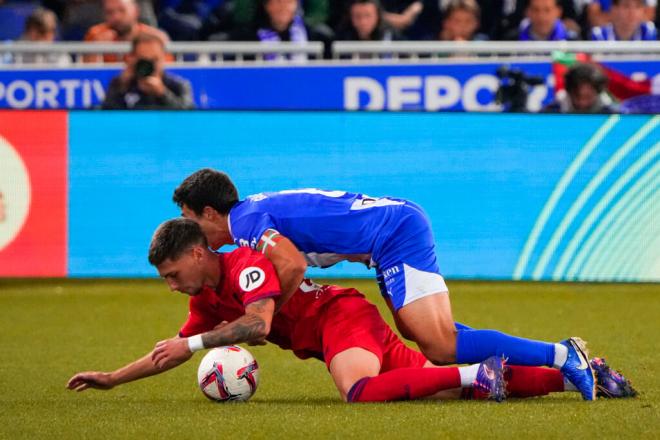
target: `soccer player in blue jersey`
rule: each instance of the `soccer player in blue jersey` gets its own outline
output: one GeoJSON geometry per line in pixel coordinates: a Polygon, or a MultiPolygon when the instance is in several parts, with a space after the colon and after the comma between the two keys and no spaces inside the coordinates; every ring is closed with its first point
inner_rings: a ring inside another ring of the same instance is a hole
{"type": "Polygon", "coordinates": [[[313,189],[305,189],[256,194],[240,201],[237,190],[226,174],[210,169],[202,169],[187,177],[174,192],[173,200],[182,210],[183,216],[197,222],[205,233],[210,247],[217,249],[226,244],[250,247],[261,252],[273,263],[281,283],[282,297],[278,302],[279,307],[294,293],[302,281],[307,265],[327,267],[343,260],[362,262],[375,269],[381,292],[392,312],[397,326],[404,337],[415,341],[425,356],[435,364],[469,364],[481,362],[491,356],[505,356],[510,364],[533,366],[549,366],[559,369],[581,393],[585,400],[595,400],[595,374],[589,363],[584,342],[578,338],[570,338],[558,343],[548,343],[510,336],[494,330],[478,330],[454,322],[447,287],[437,264],[434,240],[428,218],[420,207],[410,201],[388,197],[370,197],[363,194],[313,189]]]}

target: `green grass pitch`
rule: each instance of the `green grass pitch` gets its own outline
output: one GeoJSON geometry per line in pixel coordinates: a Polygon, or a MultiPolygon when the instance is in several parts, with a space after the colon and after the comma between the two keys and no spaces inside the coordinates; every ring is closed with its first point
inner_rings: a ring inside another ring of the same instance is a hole
{"type": "MultiPolygon", "coordinates": [[[[470,438],[487,437],[516,438],[582,438],[586,435],[610,438],[660,438],[660,378],[659,374],[660,285],[518,283],[457,281],[450,283],[455,319],[477,327],[499,329],[512,334],[553,341],[577,334],[588,341],[592,354],[605,356],[611,364],[631,378],[642,396],[631,400],[583,402],[575,392],[525,400],[509,400],[501,404],[469,401],[388,403],[390,404],[342,404],[323,363],[313,360],[302,361],[272,345],[250,348],[260,363],[261,384],[255,396],[248,403],[216,404],[206,400],[196,387],[196,370],[201,354],[171,372],[104,392],[91,389],[79,394],[64,389],[69,376],[81,370],[112,370],[150,351],[156,341],[175,335],[187,312],[187,297],[169,292],[161,280],[0,280],[0,439],[35,438],[175,438],[179,439],[224,438],[470,438]]],[[[370,280],[343,280],[337,284],[357,286],[377,304],[390,324],[391,319],[370,280]]]]}

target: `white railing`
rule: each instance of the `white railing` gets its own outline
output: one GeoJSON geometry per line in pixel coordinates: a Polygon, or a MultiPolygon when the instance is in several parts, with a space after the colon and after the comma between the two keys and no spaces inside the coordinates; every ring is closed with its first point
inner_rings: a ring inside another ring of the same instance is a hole
{"type": "Polygon", "coordinates": [[[367,58],[380,58],[393,59],[406,58],[410,59],[427,58],[444,58],[448,56],[493,57],[550,56],[554,51],[581,52],[593,54],[620,55],[654,55],[660,60],[660,41],[640,42],[613,42],[577,41],[535,42],[503,41],[446,42],[440,41],[393,41],[371,42],[339,41],[333,43],[333,54],[336,59],[352,59],[359,60],[367,58]]]}
{"type": "MultiPolygon", "coordinates": [[[[176,62],[199,64],[204,65],[209,64],[240,63],[245,61],[266,62],[286,62],[291,63],[322,58],[324,48],[322,42],[308,42],[303,44],[290,42],[278,42],[272,43],[250,42],[173,42],[167,45],[167,50],[174,58],[176,62]]],[[[130,43],[62,42],[48,44],[21,42],[11,42],[0,45],[0,60],[4,57],[10,59],[13,64],[52,63],[55,59],[59,65],[67,62],[73,64],[83,64],[90,56],[111,55],[117,55],[121,56],[129,52],[131,48],[130,43]]],[[[98,63],[103,63],[103,58],[97,57],[93,60],[98,63]]]]}
{"type": "MultiPolygon", "coordinates": [[[[466,58],[481,59],[485,57],[512,58],[539,57],[548,58],[553,51],[583,52],[613,58],[632,57],[660,60],[660,42],[593,42],[589,41],[567,42],[519,42],[513,41],[457,42],[407,41],[385,42],[367,42],[339,41],[332,44],[332,52],[335,60],[354,60],[359,63],[365,60],[394,60],[445,59],[458,56],[466,58]]],[[[171,42],[167,48],[177,63],[193,65],[233,64],[248,63],[293,63],[322,60],[324,45],[320,42],[308,42],[303,44],[290,42],[267,43],[255,42],[171,42]]],[[[0,43],[0,63],[19,65],[40,63],[50,65],[77,65],[89,60],[89,56],[106,54],[123,55],[130,51],[130,43],[104,43],[62,42],[47,44],[20,42],[0,43]]],[[[103,63],[102,58],[96,57],[94,62],[103,63]]]]}

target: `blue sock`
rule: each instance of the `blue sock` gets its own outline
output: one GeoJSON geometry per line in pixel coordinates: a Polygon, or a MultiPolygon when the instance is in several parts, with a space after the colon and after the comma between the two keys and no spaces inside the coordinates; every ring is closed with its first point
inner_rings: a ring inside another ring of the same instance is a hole
{"type": "Polygon", "coordinates": [[[471,330],[472,328],[468,326],[458,322],[455,322],[455,326],[456,330],[471,330]]]}
{"type": "Polygon", "coordinates": [[[527,366],[552,366],[554,361],[554,344],[511,336],[494,330],[476,330],[459,328],[457,324],[456,360],[457,364],[469,364],[481,362],[492,356],[504,356],[509,364],[527,366]]]}

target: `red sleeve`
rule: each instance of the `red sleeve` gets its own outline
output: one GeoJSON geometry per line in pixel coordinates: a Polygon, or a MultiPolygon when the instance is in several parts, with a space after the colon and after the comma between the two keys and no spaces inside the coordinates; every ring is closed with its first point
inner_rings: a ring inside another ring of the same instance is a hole
{"type": "Polygon", "coordinates": [[[187,337],[206,332],[211,330],[220,322],[217,316],[213,316],[209,311],[209,307],[204,307],[204,297],[200,295],[200,296],[191,297],[189,303],[189,312],[187,321],[184,323],[179,332],[179,337],[187,337]]]}
{"type": "Polygon", "coordinates": [[[260,253],[249,248],[244,247],[236,250],[231,253],[231,272],[236,293],[238,292],[244,306],[261,299],[271,297],[275,298],[281,294],[280,283],[273,265],[267,258],[260,253]]]}

